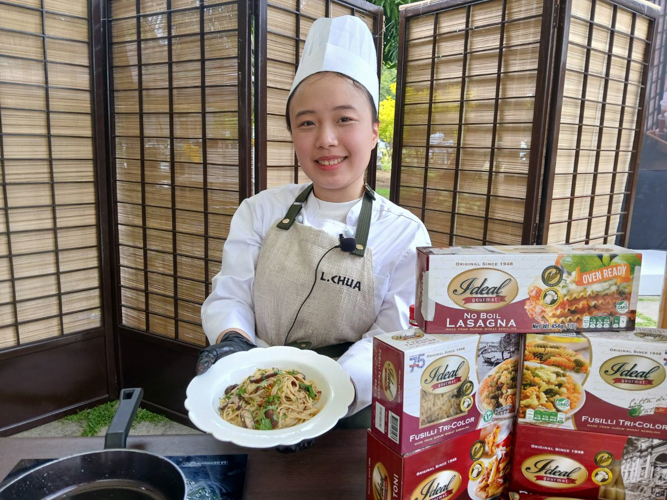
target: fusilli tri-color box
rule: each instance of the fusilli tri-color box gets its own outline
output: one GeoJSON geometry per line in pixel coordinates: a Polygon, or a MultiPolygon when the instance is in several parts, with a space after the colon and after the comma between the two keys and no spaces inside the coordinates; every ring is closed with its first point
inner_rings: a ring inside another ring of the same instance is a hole
{"type": "Polygon", "coordinates": [[[417,330],[384,334],[374,337],[373,360],[373,372],[372,431],[377,438],[394,452],[403,455],[491,424],[500,420],[512,420],[516,413],[517,379],[519,355],[519,336],[510,334],[462,335],[429,335],[417,330]]]}
{"type": "Polygon", "coordinates": [[[567,331],[616,331],[634,329],[641,265],[641,254],[614,245],[596,246],[550,246],[498,246],[435,248],[429,247],[418,248],[418,271],[416,320],[426,333],[481,333],[492,332],[537,333],[567,331]]]}
{"type": "Polygon", "coordinates": [[[641,328],[631,332],[608,332],[604,333],[527,335],[524,354],[522,383],[519,407],[519,422],[559,428],[655,438],[667,441],[667,330],[641,328]]]}

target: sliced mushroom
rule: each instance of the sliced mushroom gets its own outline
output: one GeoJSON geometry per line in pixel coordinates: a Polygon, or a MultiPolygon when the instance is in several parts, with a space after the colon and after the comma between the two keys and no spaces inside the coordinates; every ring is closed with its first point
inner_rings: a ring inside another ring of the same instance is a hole
{"type": "Polygon", "coordinates": [[[272,426],[273,430],[274,429],[278,427],[278,421],[275,417],[275,413],[274,410],[267,410],[265,413],[266,418],[270,419],[272,426]]]}
{"type": "Polygon", "coordinates": [[[234,384],[229,386],[224,390],[225,395],[227,395],[233,390],[238,387],[238,384],[234,384]]]}
{"type": "Polygon", "coordinates": [[[249,410],[244,410],[241,412],[241,416],[244,424],[246,428],[252,429],[254,428],[254,424],[253,420],[252,415],[249,410]]]}
{"type": "Polygon", "coordinates": [[[274,371],[255,379],[250,379],[249,382],[257,384],[263,382],[263,381],[276,376],[279,375],[277,374],[279,373],[274,371]]]}
{"type": "Polygon", "coordinates": [[[230,405],[235,406],[233,405],[238,405],[237,410],[240,408],[240,404],[241,402],[240,398],[236,395],[233,395],[220,409],[220,411],[224,411],[225,408],[230,405]]]}

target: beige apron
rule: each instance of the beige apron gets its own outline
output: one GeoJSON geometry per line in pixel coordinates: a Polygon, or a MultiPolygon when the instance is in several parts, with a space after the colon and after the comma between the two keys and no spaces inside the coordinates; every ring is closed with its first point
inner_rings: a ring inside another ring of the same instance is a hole
{"type": "Polygon", "coordinates": [[[295,345],[315,349],[321,347],[358,341],[370,329],[376,318],[372,256],[371,250],[366,247],[374,194],[369,187],[363,203],[356,235],[357,249],[352,253],[335,248],[324,257],[318,267],[318,262],[327,251],[339,244],[338,239],[324,231],[293,222],[312,189],[312,184],[299,195],[285,217],[270,229],[264,239],[258,260],[253,290],[257,337],[272,345],[295,345]]]}

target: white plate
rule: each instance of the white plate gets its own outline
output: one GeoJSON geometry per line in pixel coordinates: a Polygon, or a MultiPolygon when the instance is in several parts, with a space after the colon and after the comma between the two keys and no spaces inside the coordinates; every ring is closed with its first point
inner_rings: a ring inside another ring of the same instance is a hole
{"type": "Polygon", "coordinates": [[[199,429],[213,435],[216,439],[249,448],[268,448],[280,445],[293,445],[305,439],[317,437],[334,427],[338,420],[345,416],[354,398],[354,388],[348,374],[332,359],[318,354],[312,351],[283,346],[257,348],[232,354],[216,362],[205,374],[195,377],[187,387],[185,405],[190,419],[199,429]],[[291,369],[300,371],[309,379],[315,382],[317,389],[322,392],[320,401],[321,411],[309,421],[289,428],[272,430],[257,430],[238,427],[223,420],[219,414],[220,399],[229,385],[240,383],[258,368],[270,369],[275,368],[286,370],[291,369]]]}

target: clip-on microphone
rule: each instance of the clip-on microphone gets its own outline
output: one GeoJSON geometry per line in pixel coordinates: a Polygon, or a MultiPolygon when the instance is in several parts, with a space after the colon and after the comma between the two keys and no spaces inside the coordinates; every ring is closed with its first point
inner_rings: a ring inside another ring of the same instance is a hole
{"type": "Polygon", "coordinates": [[[341,233],[339,236],[339,243],[338,247],[345,252],[353,252],[356,248],[356,240],[352,237],[344,238],[341,233]]]}

